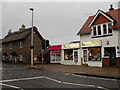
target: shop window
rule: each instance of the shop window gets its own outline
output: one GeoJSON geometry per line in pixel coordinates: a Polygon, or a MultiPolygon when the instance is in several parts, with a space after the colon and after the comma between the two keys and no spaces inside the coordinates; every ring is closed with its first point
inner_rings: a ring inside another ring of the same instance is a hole
{"type": "Polygon", "coordinates": [[[61,54],[60,50],[52,50],[54,51],[50,51],[51,57],[51,61],[54,62],[55,61],[56,62],[60,62],[60,52],[61,54]]]}
{"type": "Polygon", "coordinates": [[[64,50],[64,59],[67,60],[73,60],[73,50],[64,50]]]}
{"type": "Polygon", "coordinates": [[[101,61],[101,52],[100,48],[89,48],[88,51],[89,51],[88,56],[88,60],[91,61],[101,61]]]}

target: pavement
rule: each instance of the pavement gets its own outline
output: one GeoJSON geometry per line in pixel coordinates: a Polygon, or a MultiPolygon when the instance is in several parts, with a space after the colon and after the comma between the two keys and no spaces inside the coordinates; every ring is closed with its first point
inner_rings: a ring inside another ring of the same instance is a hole
{"type": "Polygon", "coordinates": [[[62,72],[75,74],[80,75],[91,76],[98,77],[107,78],[116,79],[120,79],[120,67],[110,66],[112,67],[94,67],[88,66],[74,65],[68,65],[54,64],[43,64],[43,67],[42,64],[37,64],[32,66],[30,65],[24,65],[24,67],[35,69],[40,69],[54,71],[62,72]]]}

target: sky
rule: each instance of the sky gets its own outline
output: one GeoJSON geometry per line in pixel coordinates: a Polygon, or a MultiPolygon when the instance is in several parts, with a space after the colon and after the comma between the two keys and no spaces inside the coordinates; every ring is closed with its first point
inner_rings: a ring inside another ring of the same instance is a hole
{"type": "Polygon", "coordinates": [[[80,39],[78,35],[77,37],[77,34],[82,26],[85,22],[89,16],[93,15],[100,9],[106,12],[109,11],[110,5],[111,4],[113,4],[113,6],[116,10],[118,7],[118,1],[112,0],[114,1],[109,0],[106,2],[102,1],[104,2],[87,2],[89,1],[83,2],[67,2],[69,1],[63,2],[59,2],[51,1],[53,2],[48,1],[44,2],[43,1],[39,2],[27,2],[21,1],[23,2],[17,2],[13,1],[9,2],[6,0],[4,2],[0,3],[0,11],[2,11],[2,15],[0,19],[0,22],[2,19],[2,32],[2,36],[0,33],[0,38],[3,38],[7,33],[9,29],[12,29],[12,31],[16,31],[19,30],[20,26],[23,24],[27,27],[31,27],[31,12],[29,9],[30,7],[34,8],[34,20],[33,24],[37,27],[40,33],[43,37],[44,38],[49,40],[51,45],[66,44],[72,41],[79,41],[80,39]]]}

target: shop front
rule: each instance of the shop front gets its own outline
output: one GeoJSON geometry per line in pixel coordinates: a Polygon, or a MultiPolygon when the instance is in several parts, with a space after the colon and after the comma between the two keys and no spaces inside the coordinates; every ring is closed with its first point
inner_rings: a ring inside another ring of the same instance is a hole
{"type": "Polygon", "coordinates": [[[103,62],[103,66],[106,66],[104,67],[109,66],[119,66],[117,64],[120,62],[117,62],[116,51],[116,47],[112,46],[114,47],[104,47],[104,53],[103,62]]]}
{"type": "Polygon", "coordinates": [[[49,47],[50,55],[50,63],[60,63],[61,61],[61,47],[63,46],[59,45],[54,45],[49,47]]]}
{"type": "Polygon", "coordinates": [[[82,52],[81,61],[82,59],[81,63],[84,64],[82,63],[87,63],[89,67],[90,66],[95,66],[102,67],[102,60],[101,56],[102,58],[101,53],[101,40],[96,40],[96,41],[82,42],[81,43],[82,52]]]}
{"type": "Polygon", "coordinates": [[[79,49],[80,43],[72,43],[70,44],[66,44],[62,45],[62,59],[61,64],[70,65],[79,65],[79,49]]]}

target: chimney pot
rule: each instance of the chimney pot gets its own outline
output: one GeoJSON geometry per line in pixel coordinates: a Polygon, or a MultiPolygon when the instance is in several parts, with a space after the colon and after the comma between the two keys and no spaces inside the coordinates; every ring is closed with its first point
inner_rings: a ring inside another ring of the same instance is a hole
{"type": "Polygon", "coordinates": [[[114,10],[113,5],[111,3],[109,11],[114,10]]]}
{"type": "Polygon", "coordinates": [[[25,30],[26,26],[24,24],[20,26],[22,27],[19,28],[19,30],[25,30]]]}

